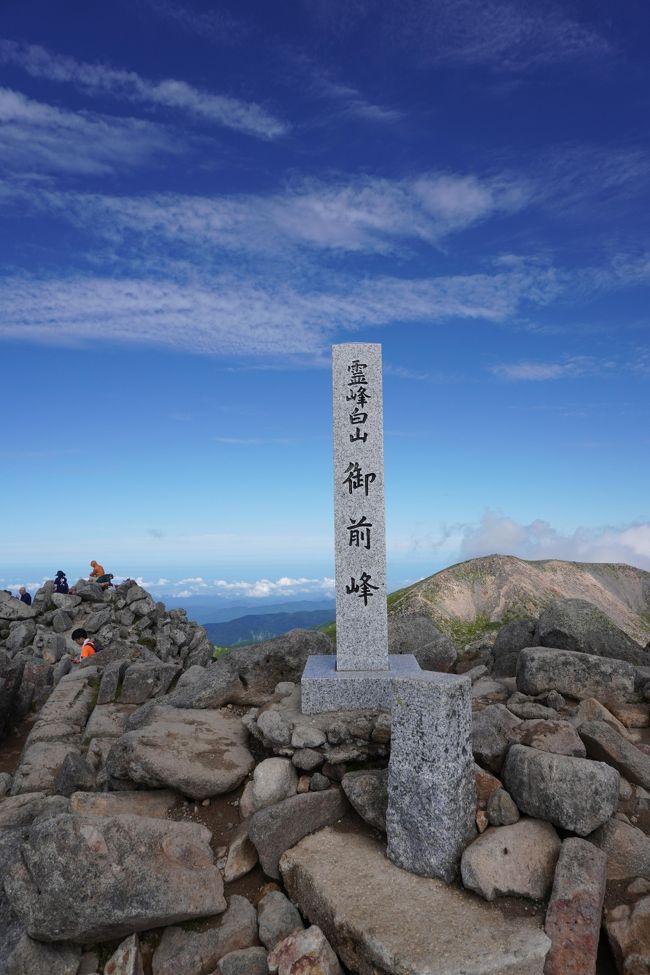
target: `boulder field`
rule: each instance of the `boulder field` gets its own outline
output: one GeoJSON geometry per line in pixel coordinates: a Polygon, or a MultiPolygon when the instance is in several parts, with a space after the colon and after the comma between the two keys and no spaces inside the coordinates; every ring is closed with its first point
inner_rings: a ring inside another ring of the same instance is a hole
{"type": "Polygon", "coordinates": [[[10,733],[20,723],[24,747],[10,771],[0,773],[0,975],[344,975],[595,975],[599,939],[610,943],[612,973],[650,973],[650,655],[609,619],[598,636],[599,617],[568,601],[534,619],[512,620],[469,662],[429,620],[403,613],[391,628],[392,650],[415,653],[424,669],[467,671],[472,682],[475,821],[460,862],[460,881],[450,884],[404,872],[386,857],[387,768],[391,743],[391,715],[375,710],[302,715],[299,680],[308,655],[335,651],[325,634],[298,630],[263,644],[234,650],[214,662],[206,634],[179,610],[169,612],[132,581],[111,590],[80,582],[71,597],[56,597],[46,585],[29,608],[0,595],[0,731],[10,733]],[[96,634],[103,650],[82,665],[75,664],[68,634],[79,624],[96,634]]]}

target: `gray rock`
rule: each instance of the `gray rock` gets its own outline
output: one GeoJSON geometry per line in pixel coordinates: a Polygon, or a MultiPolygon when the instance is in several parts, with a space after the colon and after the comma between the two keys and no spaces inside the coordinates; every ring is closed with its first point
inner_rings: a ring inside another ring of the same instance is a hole
{"type": "Polygon", "coordinates": [[[324,757],[322,753],[310,748],[303,748],[297,750],[292,757],[292,764],[297,768],[303,771],[310,772],[321,766],[324,761],[324,757]]]}
{"type": "Polygon", "coordinates": [[[98,816],[102,817],[124,815],[136,815],[167,820],[169,812],[178,804],[178,795],[166,790],[144,791],[130,792],[96,793],[79,792],[73,793],[70,798],[70,812],[83,816],[98,816]]]}
{"type": "Polygon", "coordinates": [[[141,726],[118,739],[111,750],[107,764],[108,774],[117,779],[126,779],[152,788],[164,786],[173,788],[192,798],[201,799],[233,790],[242,782],[255,763],[246,745],[247,734],[240,718],[228,710],[192,711],[157,704],[148,710],[141,726]]]}
{"type": "Polygon", "coordinates": [[[253,800],[256,810],[272,805],[296,794],[298,778],[296,771],[290,760],[285,758],[270,758],[264,760],[255,767],[253,775],[253,800]]]}
{"type": "Polygon", "coordinates": [[[271,950],[294,931],[303,928],[303,921],[298,910],[280,890],[268,892],[260,901],[258,905],[258,915],[259,937],[266,949],[271,950]]]}
{"type": "Polygon", "coordinates": [[[413,654],[422,669],[430,671],[450,672],[457,658],[457,652],[451,639],[440,631],[428,616],[421,614],[415,615],[391,616],[388,621],[388,644],[389,654],[413,654]]]}
{"type": "Polygon", "coordinates": [[[343,975],[341,967],[335,953],[323,932],[318,926],[312,925],[309,929],[294,932],[277,945],[268,956],[268,971],[280,975],[288,975],[311,971],[321,975],[343,975]]]}
{"type": "Polygon", "coordinates": [[[641,786],[646,789],[650,789],[650,757],[624,738],[608,724],[602,721],[590,721],[580,725],[579,734],[586,747],[589,758],[609,764],[630,782],[641,786]]]}
{"type": "Polygon", "coordinates": [[[584,759],[552,754],[522,745],[513,745],[509,751],[503,772],[504,784],[521,811],[533,817],[546,821],[584,837],[603,823],[613,814],[618,802],[619,777],[617,772],[605,764],[584,759]]]}
{"type": "Polygon", "coordinates": [[[506,623],[498,632],[492,650],[494,662],[493,672],[495,676],[506,677],[515,677],[519,653],[522,649],[534,645],[535,639],[536,621],[527,619],[506,623]]]}
{"type": "Polygon", "coordinates": [[[611,819],[589,835],[589,841],[603,851],[607,856],[607,881],[613,881],[640,878],[650,879],[650,838],[639,828],[615,819],[611,819]]]}
{"type": "Polygon", "coordinates": [[[230,841],[224,871],[224,880],[226,884],[231,883],[250,872],[256,865],[258,861],[257,851],[250,839],[248,833],[248,823],[244,821],[235,831],[230,841]]]}
{"type": "Polygon", "coordinates": [[[292,735],[292,729],[290,725],[280,712],[273,710],[266,710],[259,714],[257,721],[258,726],[264,737],[267,740],[274,746],[286,746],[290,744],[292,735]]]}
{"type": "Polygon", "coordinates": [[[14,775],[11,792],[15,796],[23,793],[44,792],[54,793],[57,775],[60,769],[68,755],[78,755],[80,750],[78,745],[65,742],[51,741],[43,741],[32,744],[28,744],[22,754],[19,766],[14,775]]]}
{"type": "Polygon", "coordinates": [[[594,698],[605,703],[622,703],[635,698],[635,673],[632,665],[623,661],[594,656],[578,652],[538,648],[528,648],[521,651],[518,665],[517,686],[520,691],[530,695],[540,694],[553,689],[576,699],[594,698]]]}
{"type": "Polygon", "coordinates": [[[554,719],[558,717],[557,711],[534,700],[525,695],[520,692],[516,692],[507,700],[506,705],[510,711],[522,720],[547,719],[554,719]]]}
{"type": "Polygon", "coordinates": [[[307,659],[310,655],[331,654],[335,651],[331,639],[324,634],[314,631],[296,629],[278,638],[250,647],[235,649],[208,666],[203,683],[175,689],[170,699],[175,706],[191,708],[215,708],[227,703],[251,705],[260,705],[265,703],[273,696],[276,685],[283,681],[299,682],[307,659]]]}
{"type": "Polygon", "coordinates": [[[0,649],[0,738],[5,734],[17,717],[16,708],[20,686],[23,680],[24,664],[18,659],[12,659],[0,649]]]}
{"type": "Polygon", "coordinates": [[[126,733],[129,719],[136,709],[136,705],[108,704],[98,704],[94,709],[87,723],[83,736],[83,740],[117,738],[126,733]]]}
{"type": "Polygon", "coordinates": [[[53,605],[59,609],[72,614],[77,606],[78,607],[82,602],[81,597],[71,594],[56,593],[52,592],[50,598],[53,605]]]}
{"type": "Polygon", "coordinates": [[[252,947],[231,952],[219,961],[217,968],[218,975],[268,975],[267,953],[264,948],[252,947]]]}
{"type": "Polygon", "coordinates": [[[310,791],[315,792],[323,791],[329,788],[331,784],[329,778],[319,772],[315,772],[310,779],[309,787],[310,791]]]}
{"type": "Polygon", "coordinates": [[[34,822],[49,818],[69,811],[69,800],[59,796],[49,796],[42,792],[35,792],[22,795],[7,797],[0,802],[0,829],[8,829],[14,827],[22,827],[30,825],[34,822]]]}
{"type": "Polygon", "coordinates": [[[376,829],[386,832],[386,812],[388,800],[388,768],[372,770],[362,770],[345,774],[341,782],[342,787],[348,799],[355,810],[363,819],[376,829]]]}
{"type": "Polygon", "coordinates": [[[95,787],[95,774],[86,761],[78,754],[70,753],[65,758],[57,774],[54,789],[57,794],[69,797],[75,792],[94,791],[95,787]]]}
{"type": "Polygon", "coordinates": [[[36,614],[34,606],[28,606],[19,599],[0,591],[0,620],[8,621],[23,620],[31,620],[36,614]]]}
{"type": "Polygon", "coordinates": [[[490,825],[495,827],[512,825],[519,821],[520,816],[519,811],[511,796],[503,788],[498,788],[491,793],[487,801],[486,810],[487,815],[490,825]]]}
{"type": "Polygon", "coordinates": [[[398,868],[386,858],[383,844],[368,836],[328,828],[306,838],[284,854],[280,867],[289,895],[311,921],[320,926],[345,965],[352,971],[367,973],[459,975],[462,971],[476,975],[541,975],[549,941],[540,929],[540,919],[502,914],[499,909],[443,881],[415,876],[398,868]]]}
{"type": "Polygon", "coordinates": [[[498,828],[490,827],[464,851],[461,864],[462,881],[465,887],[476,892],[487,900],[506,895],[526,897],[536,900],[542,899],[550,892],[557,860],[560,852],[561,842],[556,832],[549,823],[523,819],[515,824],[498,828]]]}
{"type": "Polygon", "coordinates": [[[139,816],[95,817],[60,815],[29,826],[18,845],[11,850],[4,877],[5,889],[12,908],[31,936],[39,940],[90,943],[115,939],[138,931],[222,912],[226,907],[221,876],[213,861],[209,830],[195,824],[164,822],[139,816]],[[120,870],[111,869],[111,864],[119,864],[120,870]]]}
{"type": "Polygon", "coordinates": [[[606,913],[606,928],[608,937],[619,971],[626,975],[643,975],[650,971],[650,896],[643,898],[633,905],[619,905],[606,913]]]}
{"type": "Polygon", "coordinates": [[[300,749],[305,748],[317,748],[324,744],[326,740],[326,735],[320,728],[304,724],[295,725],[292,735],[291,743],[292,747],[300,749]]]}
{"type": "Polygon", "coordinates": [[[487,707],[473,716],[472,731],[472,749],[477,762],[491,771],[498,773],[502,766],[507,750],[512,742],[516,737],[513,732],[521,722],[503,704],[494,704],[487,707]]]}
{"type": "Polygon", "coordinates": [[[8,795],[11,788],[12,778],[10,774],[6,772],[2,772],[0,775],[0,799],[1,799],[8,795]]]}
{"type": "Polygon", "coordinates": [[[554,602],[541,614],[537,629],[537,642],[542,646],[594,655],[601,657],[627,661],[632,664],[647,665],[648,659],[642,648],[623,631],[612,622],[606,614],[587,601],[580,599],[565,599],[554,602]]]}
{"type": "Polygon", "coordinates": [[[118,690],[120,682],[128,666],[128,660],[116,660],[105,667],[102,674],[97,700],[97,705],[102,705],[110,703],[116,700],[118,690]]]}
{"type": "Polygon", "coordinates": [[[180,668],[175,663],[165,663],[160,662],[134,663],[129,666],[124,675],[120,701],[124,704],[141,704],[150,699],[164,694],[178,673],[180,668]]]}
{"type": "Polygon", "coordinates": [[[85,620],[84,627],[91,634],[97,633],[106,623],[110,622],[112,614],[110,606],[105,606],[93,613],[85,620]]]}
{"type": "MultiPolygon", "coordinates": [[[[66,946],[45,944],[35,941],[24,933],[11,953],[5,958],[6,966],[0,969],[4,975],[76,975],[81,955],[81,948],[77,946],[66,946]]],[[[0,957],[0,966],[4,960],[0,957]]]]}
{"type": "Polygon", "coordinates": [[[8,651],[13,654],[25,648],[31,644],[36,634],[36,624],[32,619],[28,619],[11,624],[11,631],[5,642],[5,646],[8,651]]]}
{"type": "Polygon", "coordinates": [[[279,860],[283,853],[305,836],[335,822],[344,815],[348,807],[344,794],[336,787],[323,792],[310,793],[294,796],[274,805],[256,812],[250,818],[249,835],[257,849],[261,865],[266,875],[279,880],[279,860]]]}
{"type": "Polygon", "coordinates": [[[144,975],[142,956],[139,941],[137,934],[134,934],[121,943],[104,968],[104,975],[144,975]]]}
{"type": "Polygon", "coordinates": [[[213,972],[221,958],[234,951],[246,949],[258,945],[257,930],[257,915],[254,908],[246,898],[233,894],[219,926],[203,931],[189,931],[176,927],[166,928],[153,958],[152,975],[202,975],[213,972]]]}
{"type": "Polygon", "coordinates": [[[517,728],[514,734],[518,743],[556,754],[566,755],[585,758],[587,753],[585,747],[574,726],[569,721],[553,720],[532,720],[523,722],[517,728]]]}

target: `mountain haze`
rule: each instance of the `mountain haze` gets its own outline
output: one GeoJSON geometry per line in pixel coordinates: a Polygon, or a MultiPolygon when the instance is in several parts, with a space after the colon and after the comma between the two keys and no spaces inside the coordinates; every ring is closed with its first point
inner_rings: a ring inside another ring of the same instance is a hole
{"type": "Polygon", "coordinates": [[[636,642],[645,645],[650,639],[650,572],[624,564],[571,562],[559,560],[526,561],[513,556],[491,555],[456,564],[391,595],[388,602],[392,614],[422,613],[428,616],[442,629],[459,638],[478,634],[481,630],[496,629],[496,624],[519,618],[536,617],[551,603],[558,599],[577,598],[587,600],[605,613],[636,642]]]}

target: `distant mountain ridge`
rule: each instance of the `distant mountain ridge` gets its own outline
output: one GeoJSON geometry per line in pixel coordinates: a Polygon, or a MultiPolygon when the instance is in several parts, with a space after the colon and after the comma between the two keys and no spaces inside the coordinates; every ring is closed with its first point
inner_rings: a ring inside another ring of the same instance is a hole
{"type": "Polygon", "coordinates": [[[256,642],[278,636],[296,628],[310,629],[332,621],[335,609],[321,610],[249,615],[228,621],[202,624],[211,642],[221,646],[230,646],[234,644],[256,642]]]}
{"type": "Polygon", "coordinates": [[[422,613],[428,616],[442,629],[457,639],[469,638],[482,630],[496,629],[497,625],[518,618],[537,617],[552,602],[558,599],[577,598],[586,600],[599,608],[634,640],[643,646],[650,640],[650,572],[624,564],[571,562],[559,560],[526,561],[513,556],[491,555],[456,564],[389,596],[389,607],[392,614],[422,613]]]}

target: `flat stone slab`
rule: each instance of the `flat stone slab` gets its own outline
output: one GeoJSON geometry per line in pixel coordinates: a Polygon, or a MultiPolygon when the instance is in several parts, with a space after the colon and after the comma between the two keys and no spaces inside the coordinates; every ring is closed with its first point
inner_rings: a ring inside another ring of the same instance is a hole
{"type": "Polygon", "coordinates": [[[306,838],[284,854],[279,867],[290,896],[312,923],[320,926],[346,966],[360,975],[374,975],[378,972],[401,975],[541,975],[550,942],[542,930],[543,918],[505,916],[496,904],[485,904],[472,895],[438,880],[409,874],[388,861],[380,844],[369,836],[344,832],[332,826],[306,838]]]}
{"type": "Polygon", "coordinates": [[[106,793],[75,792],[70,797],[70,812],[81,816],[98,816],[133,815],[163,819],[168,818],[168,813],[178,804],[178,795],[165,789],[152,791],[144,790],[142,791],[106,793]]]}
{"type": "Polygon", "coordinates": [[[301,682],[302,710],[306,715],[330,711],[361,710],[377,710],[390,711],[392,706],[391,680],[397,677],[416,676],[422,672],[414,656],[409,654],[389,655],[389,669],[384,671],[348,671],[336,669],[336,657],[329,655],[313,655],[308,658],[301,682]]]}
{"type": "Polygon", "coordinates": [[[109,704],[96,705],[89,719],[83,737],[85,742],[89,742],[94,738],[118,738],[126,732],[129,717],[137,709],[137,705],[107,703],[109,704]]]}

